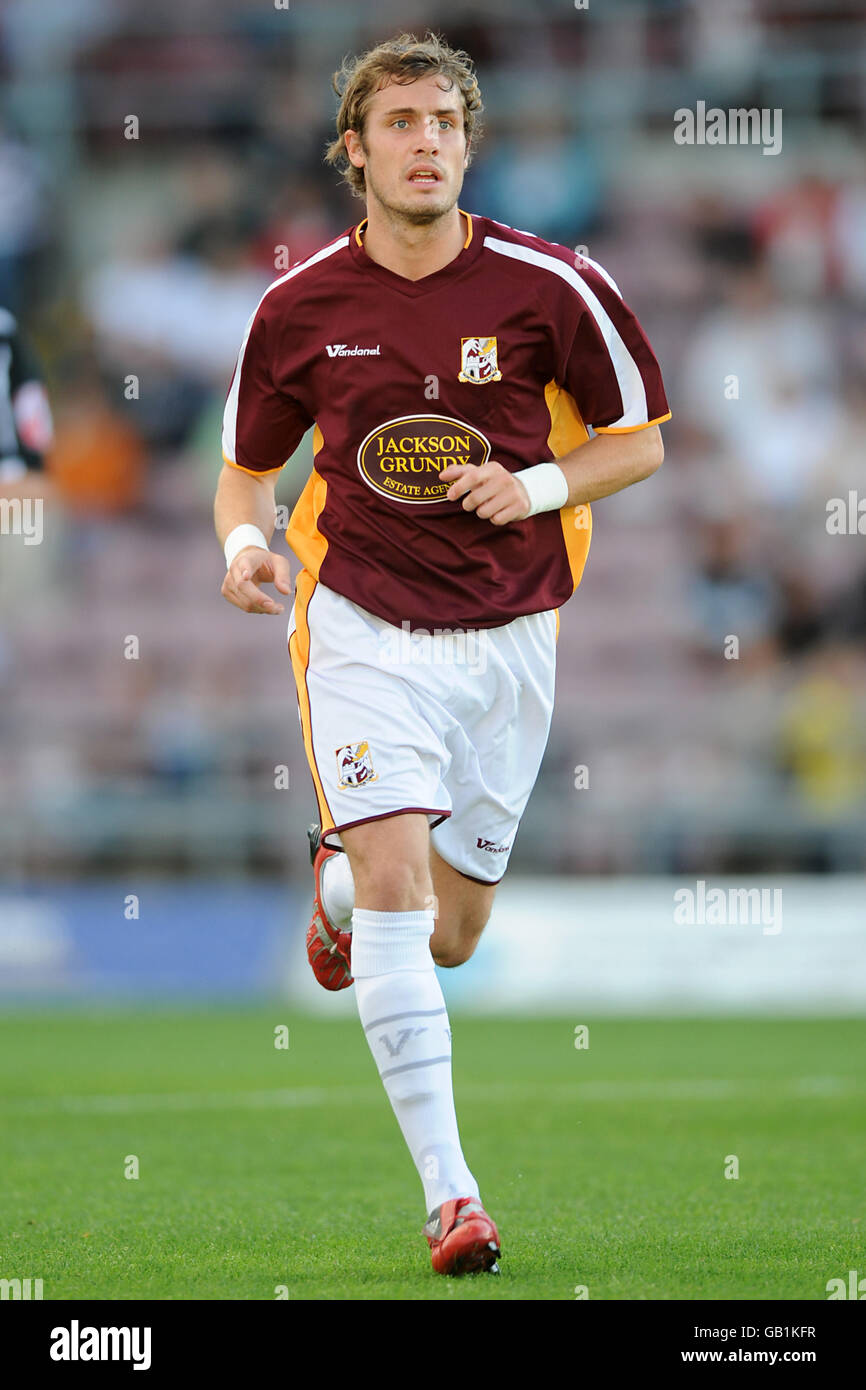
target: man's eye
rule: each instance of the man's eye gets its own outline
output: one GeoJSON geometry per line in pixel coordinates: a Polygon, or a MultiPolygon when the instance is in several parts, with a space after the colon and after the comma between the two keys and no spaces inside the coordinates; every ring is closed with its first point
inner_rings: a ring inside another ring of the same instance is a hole
{"type": "Polygon", "coordinates": [[[440,125],[451,129],[453,123],[450,120],[444,119],[440,121],[440,125]]]}
{"type": "Polygon", "coordinates": [[[393,124],[396,126],[409,124],[408,123],[405,118],[398,118],[393,124]]]}

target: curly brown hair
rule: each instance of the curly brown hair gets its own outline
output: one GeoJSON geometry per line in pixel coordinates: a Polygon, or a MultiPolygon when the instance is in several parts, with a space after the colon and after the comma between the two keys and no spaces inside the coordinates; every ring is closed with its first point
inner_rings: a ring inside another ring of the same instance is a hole
{"type": "Polygon", "coordinates": [[[365,120],[372,96],[390,81],[404,86],[420,78],[440,73],[449,80],[449,90],[456,84],[463,102],[464,132],[469,150],[468,163],[481,133],[480,115],[483,105],[472,61],[464,51],[452,49],[438,34],[428,31],[423,40],[405,31],[354,58],[345,58],[333,77],[333,88],[341,100],[336,119],[337,137],[326,146],[325,162],[338,168],[356,196],[364,198],[366,190],[364,170],[353,165],[348,159],[344,137],[347,130],[354,130],[363,138],[365,120]]]}

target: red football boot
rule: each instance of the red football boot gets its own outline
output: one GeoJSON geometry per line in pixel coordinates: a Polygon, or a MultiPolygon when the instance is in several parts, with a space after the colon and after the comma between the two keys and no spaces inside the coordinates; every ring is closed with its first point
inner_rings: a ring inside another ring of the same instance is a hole
{"type": "Polygon", "coordinates": [[[306,939],[308,959],[317,981],[325,988],[332,991],[344,989],[353,983],[351,972],[351,932],[341,931],[330,922],[324,910],[321,895],[321,869],[325,862],[334,855],[343,851],[329,849],[320,843],[321,835],[320,826],[313,824],[308,830],[314,877],[314,892],[313,915],[306,939]]]}
{"type": "Polygon", "coordinates": [[[431,1213],[422,1231],[430,1244],[433,1271],[439,1274],[457,1276],[482,1272],[499,1273],[500,1242],[497,1229],[477,1197],[466,1196],[445,1202],[431,1213]]]}

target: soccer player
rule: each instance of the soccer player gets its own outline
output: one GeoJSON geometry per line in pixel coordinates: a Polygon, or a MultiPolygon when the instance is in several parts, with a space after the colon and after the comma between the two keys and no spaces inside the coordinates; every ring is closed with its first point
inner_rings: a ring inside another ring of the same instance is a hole
{"type": "Polygon", "coordinates": [[[650,476],[664,457],[658,424],[670,417],[657,362],[635,317],[605,270],[570,250],[457,207],[482,105],[472,62],[438,37],[402,34],[343,65],[333,82],[340,99],[336,138],[326,154],[366,203],[366,217],[272,283],[250,319],[226,402],[215,523],[228,563],[222,595],[245,612],[280,615],[284,606],[261,586],[291,593],[289,557],[269,547],[275,518],[274,477],[314,424],[314,467],[288,524],[287,542],[301,563],[288,630],[301,727],[320,812],[311,836],[316,893],[307,949],[316,978],[329,990],[355,985],[359,1018],[423,1186],[433,1270],[448,1275],[498,1269],[499,1238],[462,1151],[452,1095],[450,1028],[434,964],[451,968],[470,958],[483,931],[545,748],[552,710],[558,611],[580,582],[590,540],[590,503],[650,476]]]}
{"type": "Polygon", "coordinates": [[[33,356],[23,339],[18,322],[10,311],[0,305],[0,496],[8,498],[45,496],[49,489],[44,472],[45,456],[53,441],[53,422],[48,398],[33,356]]]}

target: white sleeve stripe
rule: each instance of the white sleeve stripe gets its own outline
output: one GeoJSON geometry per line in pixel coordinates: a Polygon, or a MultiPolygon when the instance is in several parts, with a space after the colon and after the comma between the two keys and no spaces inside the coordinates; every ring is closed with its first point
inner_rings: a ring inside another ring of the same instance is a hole
{"type": "Polygon", "coordinates": [[[620,298],[623,297],[618,285],[604,267],[590,257],[581,254],[580,259],[591,267],[607,282],[620,298]]]}
{"type": "Polygon", "coordinates": [[[244,356],[250,333],[257,314],[266,297],[276,288],[338,251],[348,246],[349,237],[345,236],[323,248],[276,280],[265,290],[248,321],[240,349],[231,386],[227,398],[224,412],[222,438],[222,450],[224,457],[236,464],[236,436],[239,389],[244,356]]]}
{"type": "Polygon", "coordinates": [[[486,236],[483,245],[496,252],[537,266],[559,276],[580,296],[592,314],[606,345],[619,387],[625,413],[611,425],[621,428],[644,424],[648,421],[646,395],[640,371],[611,319],[597,297],[575,270],[556,258],[522,245],[486,236]]]}

